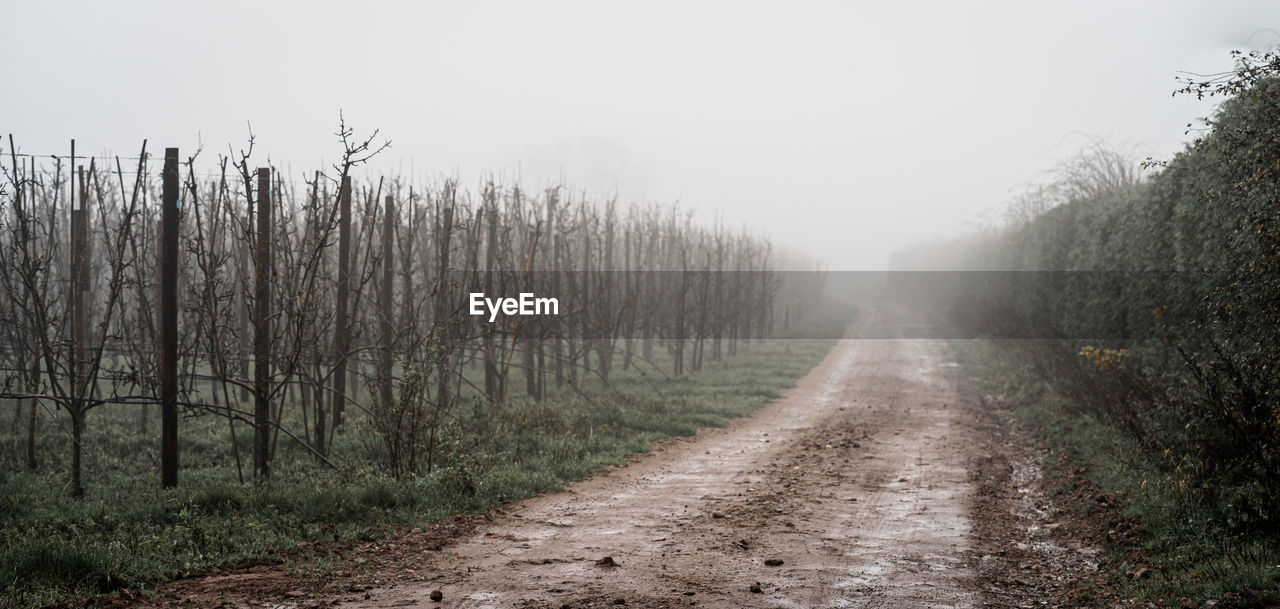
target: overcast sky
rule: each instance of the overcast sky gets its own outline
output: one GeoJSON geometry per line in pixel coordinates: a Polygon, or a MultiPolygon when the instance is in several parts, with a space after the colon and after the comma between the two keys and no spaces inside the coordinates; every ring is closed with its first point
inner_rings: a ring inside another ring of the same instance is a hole
{"type": "Polygon", "coordinates": [[[379,168],[428,176],[455,175],[473,187],[486,170],[538,189],[558,179],[627,201],[679,201],[708,222],[716,217],[765,231],[781,244],[820,257],[833,269],[880,269],[891,249],[924,235],[958,234],[1095,135],[1166,158],[1183,146],[1185,125],[1212,110],[1210,103],[1171,95],[1178,71],[1216,72],[1230,68],[1229,49],[1270,47],[1280,41],[1280,3],[1259,1],[927,2],[253,2],[65,2],[5,0],[0,132],[14,135],[23,153],[64,154],[72,137],[81,150],[132,156],[146,137],[153,151],[176,145],[187,155],[202,140],[209,163],[230,144],[242,147],[251,123],[259,153],[300,173],[334,161],[340,151],[334,135],[340,109],[359,134],[377,127],[392,143],[379,168]]]}

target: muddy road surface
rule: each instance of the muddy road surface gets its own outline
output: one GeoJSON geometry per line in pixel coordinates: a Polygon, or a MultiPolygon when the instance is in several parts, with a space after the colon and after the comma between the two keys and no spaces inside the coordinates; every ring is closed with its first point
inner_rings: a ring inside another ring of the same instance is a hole
{"type": "MultiPolygon", "coordinates": [[[[652,607],[963,607],[976,605],[974,575],[969,568],[974,480],[968,469],[980,444],[958,387],[960,374],[943,340],[844,340],[795,387],[751,417],[668,445],[628,466],[570,486],[566,491],[516,503],[471,537],[424,556],[420,579],[377,590],[367,599],[357,595],[332,599],[343,607],[573,607],[618,605],[652,607]],[[430,599],[438,589],[443,600],[430,599]]],[[[894,309],[875,309],[860,323],[901,324],[894,309]]]]}

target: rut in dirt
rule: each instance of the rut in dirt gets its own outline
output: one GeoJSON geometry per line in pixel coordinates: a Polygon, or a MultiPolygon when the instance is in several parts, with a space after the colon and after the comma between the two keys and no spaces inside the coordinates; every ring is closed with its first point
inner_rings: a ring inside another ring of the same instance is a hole
{"type": "MultiPolygon", "coordinates": [[[[969,511],[974,485],[967,470],[976,441],[958,389],[959,371],[943,340],[843,340],[795,387],[751,417],[667,446],[626,467],[571,485],[566,491],[519,502],[472,537],[424,556],[419,579],[379,590],[368,599],[356,595],[334,599],[342,606],[502,607],[663,606],[738,607],[961,607],[974,605],[973,576],[966,563],[971,523],[969,511]],[[442,602],[429,599],[433,590],[443,591],[442,602]]],[[[878,308],[868,312],[860,323],[890,326],[908,321],[898,309],[878,308]]]]}

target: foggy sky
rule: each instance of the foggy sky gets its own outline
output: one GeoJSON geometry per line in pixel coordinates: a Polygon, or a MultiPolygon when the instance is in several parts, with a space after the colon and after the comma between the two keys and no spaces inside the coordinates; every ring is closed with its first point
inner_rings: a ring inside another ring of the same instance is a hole
{"type": "Polygon", "coordinates": [[[71,137],[82,151],[134,155],[145,137],[154,151],[177,145],[186,156],[202,141],[204,162],[244,144],[251,123],[259,155],[301,173],[335,161],[341,151],[334,134],[340,109],[359,134],[378,128],[394,145],[371,170],[458,177],[472,188],[486,171],[535,189],[560,181],[625,201],[679,201],[708,223],[717,217],[767,232],[779,244],[818,256],[832,269],[879,269],[893,248],[924,236],[955,234],[970,227],[1092,136],[1167,158],[1184,145],[1186,124],[1209,113],[1213,104],[1171,94],[1178,71],[1214,72],[1230,69],[1229,49],[1270,47],[1280,41],[1280,3],[1232,1],[1056,2],[371,2],[369,7],[350,2],[42,2],[5,0],[0,133],[14,135],[23,153],[66,154],[71,137]]]}

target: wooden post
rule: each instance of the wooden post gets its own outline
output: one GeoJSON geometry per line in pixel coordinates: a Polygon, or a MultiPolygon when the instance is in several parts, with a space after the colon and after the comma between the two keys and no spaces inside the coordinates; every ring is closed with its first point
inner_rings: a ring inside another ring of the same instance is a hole
{"type": "MultiPolygon", "coordinates": [[[[535,344],[540,342],[537,337],[542,324],[525,323],[518,326],[519,336],[523,343],[523,364],[526,383],[526,393],[536,401],[542,400],[541,392],[538,382],[538,372],[535,366],[536,362],[535,344]]],[[[533,290],[530,273],[535,267],[537,260],[537,248],[539,237],[540,225],[529,232],[530,242],[525,263],[525,276],[526,288],[533,290]]]]}
{"type": "Polygon", "coordinates": [[[349,281],[349,269],[351,230],[351,181],[349,176],[344,175],[339,194],[339,235],[338,278],[334,341],[334,362],[332,407],[333,415],[333,425],[335,429],[343,423],[347,370],[347,360],[349,281]]]}
{"type": "Polygon", "coordinates": [[[86,231],[85,193],[83,187],[84,179],[81,175],[80,209],[76,209],[76,184],[75,141],[71,140],[71,156],[68,177],[68,196],[70,203],[70,241],[71,249],[69,257],[70,272],[69,293],[72,341],[71,350],[71,388],[72,396],[69,410],[72,424],[71,493],[73,497],[82,497],[84,493],[81,477],[82,440],[85,410],[84,394],[85,380],[83,373],[85,345],[84,298],[84,246],[86,231]]]}
{"type": "Polygon", "coordinates": [[[614,290],[613,281],[618,275],[614,273],[613,261],[615,230],[615,205],[612,201],[606,206],[605,217],[605,232],[600,270],[597,274],[598,279],[597,283],[598,289],[597,299],[600,303],[601,318],[597,323],[598,338],[595,342],[597,353],[597,368],[601,378],[607,381],[611,370],[616,329],[617,325],[613,305],[612,297],[614,290]]]}
{"type": "Polygon", "coordinates": [[[453,207],[452,190],[448,190],[448,201],[440,211],[440,220],[438,234],[437,302],[434,307],[433,332],[432,339],[437,346],[437,393],[436,410],[432,417],[430,436],[428,443],[428,473],[432,470],[437,431],[441,415],[449,407],[450,399],[451,366],[452,334],[447,326],[450,295],[449,261],[451,234],[453,223],[453,207]]]}
{"type": "Polygon", "coordinates": [[[724,314],[722,290],[725,279],[724,264],[724,249],[722,237],[717,232],[716,243],[716,254],[715,305],[716,316],[713,347],[713,361],[720,361],[722,354],[722,344],[724,325],[724,314]]]}
{"type": "Polygon", "coordinates": [[[581,349],[570,348],[571,377],[574,386],[578,386],[577,375],[577,355],[581,356],[581,368],[584,375],[590,374],[591,360],[590,355],[592,350],[594,330],[591,325],[598,322],[594,313],[600,308],[592,302],[593,292],[591,288],[593,277],[592,251],[595,234],[598,230],[598,226],[594,226],[593,218],[588,217],[586,202],[579,208],[583,228],[588,229],[583,232],[582,255],[581,315],[581,349]]]}
{"type": "Polygon", "coordinates": [[[272,333],[271,329],[272,235],[271,172],[269,168],[258,168],[257,173],[257,183],[258,197],[256,213],[257,227],[255,261],[255,316],[254,391],[255,395],[254,418],[254,461],[256,475],[264,478],[269,475],[270,411],[270,399],[272,333]]]}
{"type": "Polygon", "coordinates": [[[177,287],[178,275],[179,185],[178,148],[166,148],[163,172],[162,213],[162,237],[160,318],[161,324],[161,359],[160,363],[162,420],[161,481],[163,487],[170,488],[177,485],[178,462],[177,431],[177,287]]]}
{"type": "Polygon", "coordinates": [[[705,254],[706,265],[699,275],[702,291],[698,302],[699,310],[699,316],[696,326],[696,332],[694,340],[693,359],[692,368],[694,372],[701,370],[705,345],[704,340],[706,336],[706,329],[709,311],[709,292],[711,260],[711,256],[709,252],[705,254]]]}
{"type": "Polygon", "coordinates": [[[409,238],[399,241],[402,259],[402,297],[400,317],[398,328],[407,329],[415,327],[414,290],[414,278],[415,238],[418,234],[422,218],[422,208],[415,203],[415,197],[412,187],[410,187],[407,207],[408,212],[405,230],[409,238]]]}
{"type": "MultiPolygon", "coordinates": [[[[624,350],[623,368],[624,372],[630,369],[633,354],[634,342],[634,329],[635,315],[634,300],[635,294],[633,283],[635,276],[632,263],[632,229],[624,229],[624,243],[623,248],[624,256],[622,289],[627,305],[622,326],[624,350]]],[[[639,241],[637,233],[637,246],[639,241]]]]}
{"type": "MultiPolygon", "coordinates": [[[[497,265],[498,213],[496,198],[492,193],[492,185],[490,185],[485,197],[488,214],[487,238],[485,262],[485,297],[494,298],[495,280],[495,269],[497,265]]],[[[501,380],[496,363],[496,349],[494,337],[494,331],[497,324],[491,323],[486,326],[483,340],[485,393],[491,403],[501,402],[501,380]]]]}
{"type": "Polygon", "coordinates": [[[380,303],[380,355],[379,366],[381,398],[385,407],[390,408],[393,401],[392,369],[393,361],[394,327],[392,321],[393,298],[394,292],[392,255],[395,224],[395,211],[393,197],[389,195],[385,197],[384,225],[382,239],[382,279],[379,293],[380,303]]]}

